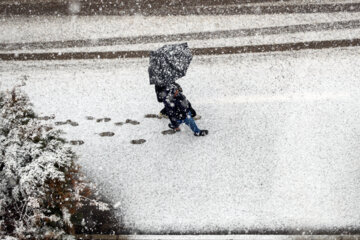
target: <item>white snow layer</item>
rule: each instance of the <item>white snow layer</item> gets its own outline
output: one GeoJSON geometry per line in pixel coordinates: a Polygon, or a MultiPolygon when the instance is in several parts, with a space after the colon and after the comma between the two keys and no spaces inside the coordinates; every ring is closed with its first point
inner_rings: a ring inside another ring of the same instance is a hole
{"type": "Polygon", "coordinates": [[[161,131],[167,129],[168,120],[151,119],[143,118],[146,113],[158,113],[163,106],[156,101],[154,87],[149,85],[147,69],[148,59],[17,62],[0,62],[0,77],[3,89],[11,87],[15,81],[27,77],[27,84],[24,88],[34,103],[36,111],[42,115],[56,114],[55,122],[70,119],[79,123],[78,127],[63,125],[67,140],[84,140],[85,144],[74,148],[80,156],[79,162],[84,172],[96,182],[101,190],[117,207],[117,213],[128,227],[150,232],[163,231],[198,231],[260,229],[316,229],[360,226],[360,143],[360,70],[360,48],[341,48],[343,49],[309,50],[294,52],[194,57],[186,77],[178,81],[182,85],[184,92],[202,119],[196,122],[200,128],[209,130],[209,136],[196,138],[186,126],[182,126],[182,131],[174,135],[162,135],[161,131]],[[86,115],[97,118],[110,117],[112,121],[98,123],[94,120],[86,120],[86,115]],[[115,122],[124,122],[127,118],[139,121],[139,125],[127,124],[116,127],[115,122]],[[99,137],[98,132],[111,131],[116,134],[112,137],[99,137]],[[144,138],[146,143],[139,145],[131,145],[130,140],[144,138]]]}
{"type": "Polygon", "coordinates": [[[3,43],[47,41],[58,41],[107,38],[167,34],[173,34],[195,32],[230,30],[234,30],[248,28],[262,28],[276,26],[283,26],[301,24],[308,24],[341,21],[359,20],[359,13],[340,13],[291,14],[264,15],[216,16],[174,16],[158,17],[130,16],[76,16],[60,17],[50,16],[44,17],[40,16],[28,17],[0,17],[0,42],[3,43]]]}
{"type": "MultiPolygon", "coordinates": [[[[289,34],[259,35],[248,37],[221,38],[219,39],[195,40],[190,40],[186,41],[190,48],[218,47],[245,46],[268,44],[274,44],[291,43],[313,41],[327,41],[334,40],[353,39],[360,38],[360,27],[359,29],[343,30],[337,30],[314,32],[304,32],[289,34]]],[[[53,52],[57,53],[76,52],[99,52],[103,51],[107,52],[118,51],[123,51],[154,50],[159,48],[166,44],[171,44],[182,43],[185,41],[174,41],[170,42],[164,42],[152,43],[120,45],[89,47],[83,47],[43,49],[26,49],[3,51],[0,50],[0,53],[34,53],[53,52]]]]}

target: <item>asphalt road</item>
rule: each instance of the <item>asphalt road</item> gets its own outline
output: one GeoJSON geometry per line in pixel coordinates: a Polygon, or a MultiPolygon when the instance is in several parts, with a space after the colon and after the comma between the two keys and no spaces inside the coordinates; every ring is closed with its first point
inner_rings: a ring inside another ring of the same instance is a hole
{"type": "MultiPolygon", "coordinates": [[[[257,45],[223,47],[201,48],[195,48],[191,50],[193,55],[217,55],[230,54],[253,53],[275,52],[290,51],[297,51],[307,49],[325,49],[329,48],[352,47],[360,46],[360,39],[346,39],[342,40],[315,41],[291,43],[279,44],[257,45]]],[[[85,59],[105,59],[128,58],[145,58],[149,57],[149,51],[140,50],[138,51],[112,51],[106,52],[102,51],[94,52],[67,52],[61,53],[57,52],[37,53],[4,53],[0,54],[0,59],[4,61],[22,61],[45,60],[62,60],[85,59]]]]}
{"type": "Polygon", "coordinates": [[[308,13],[319,13],[324,12],[328,13],[335,12],[360,12],[360,2],[337,2],[325,1],[318,3],[307,1],[287,1],[271,0],[267,1],[255,0],[227,0],[217,1],[219,0],[207,1],[203,0],[199,1],[187,0],[189,1],[178,1],[164,0],[158,1],[152,0],[136,1],[132,0],[122,1],[117,0],[115,1],[95,1],[43,1],[12,3],[8,1],[0,4],[0,14],[5,15],[70,15],[74,14],[81,15],[134,15],[138,14],[148,16],[188,15],[227,15],[250,14],[308,13]]]}

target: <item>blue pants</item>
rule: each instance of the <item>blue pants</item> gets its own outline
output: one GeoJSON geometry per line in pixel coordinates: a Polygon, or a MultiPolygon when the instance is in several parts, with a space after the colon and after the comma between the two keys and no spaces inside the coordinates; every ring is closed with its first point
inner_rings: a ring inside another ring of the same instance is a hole
{"type": "Polygon", "coordinates": [[[199,133],[200,131],[200,130],[197,126],[194,120],[191,116],[191,112],[188,112],[187,117],[183,120],[177,120],[177,123],[180,124],[184,123],[188,126],[189,126],[191,130],[195,133],[199,133]]]}

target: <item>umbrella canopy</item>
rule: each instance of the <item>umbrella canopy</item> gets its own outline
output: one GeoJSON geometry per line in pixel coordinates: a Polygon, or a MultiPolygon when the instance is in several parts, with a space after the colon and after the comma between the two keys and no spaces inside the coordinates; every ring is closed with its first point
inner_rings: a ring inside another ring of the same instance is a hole
{"type": "Polygon", "coordinates": [[[150,84],[154,84],[160,86],[165,86],[186,75],[186,73],[192,59],[192,55],[187,43],[182,43],[184,44],[166,45],[162,47],[157,50],[150,53],[150,65],[148,69],[149,73],[150,84]]]}

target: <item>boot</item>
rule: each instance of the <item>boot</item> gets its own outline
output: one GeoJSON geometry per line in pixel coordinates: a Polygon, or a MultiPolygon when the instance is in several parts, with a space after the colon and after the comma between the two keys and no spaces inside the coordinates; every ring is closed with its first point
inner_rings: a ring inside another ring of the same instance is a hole
{"type": "Polygon", "coordinates": [[[176,132],[180,131],[180,128],[179,127],[175,127],[170,123],[168,124],[169,128],[170,128],[176,132]]]}
{"type": "Polygon", "coordinates": [[[208,135],[208,130],[200,130],[200,132],[197,132],[193,134],[196,136],[204,136],[208,135]]]}

